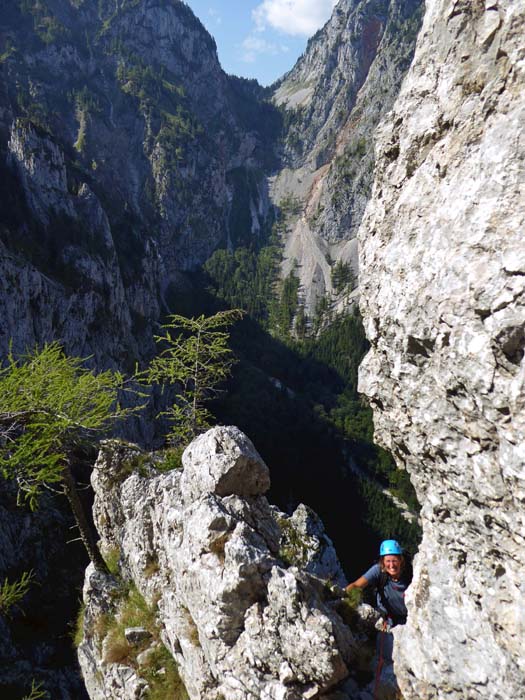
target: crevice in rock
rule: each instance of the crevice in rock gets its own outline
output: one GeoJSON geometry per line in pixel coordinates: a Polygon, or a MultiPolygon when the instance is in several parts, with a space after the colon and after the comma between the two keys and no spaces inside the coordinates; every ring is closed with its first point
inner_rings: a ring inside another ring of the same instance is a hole
{"type": "Polygon", "coordinates": [[[435,341],[431,339],[422,339],[408,334],[406,349],[407,354],[413,356],[421,356],[427,359],[430,357],[435,347],[435,341]]]}
{"type": "Polygon", "coordinates": [[[525,323],[512,328],[506,328],[495,338],[496,342],[496,346],[503,354],[508,361],[513,365],[519,366],[523,359],[525,352],[525,323]]]}

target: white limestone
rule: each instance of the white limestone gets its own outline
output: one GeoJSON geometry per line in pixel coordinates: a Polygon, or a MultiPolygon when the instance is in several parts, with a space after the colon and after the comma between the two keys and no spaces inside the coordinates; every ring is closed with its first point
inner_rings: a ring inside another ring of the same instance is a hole
{"type": "Polygon", "coordinates": [[[396,633],[396,669],[405,700],[430,698],[506,700],[522,696],[525,671],[523,613],[523,573],[525,562],[524,408],[525,270],[522,252],[525,215],[525,51],[523,42],[524,4],[503,0],[484,4],[445,0],[427,0],[425,18],[413,63],[393,110],[380,130],[373,196],[360,232],[361,306],[372,347],[361,368],[360,387],[373,402],[376,436],[410,472],[422,507],[423,540],[415,565],[415,580],[407,596],[409,623],[396,633]]]}
{"type": "MultiPolygon", "coordinates": [[[[141,455],[137,448],[116,441],[104,444],[91,479],[96,494],[94,512],[103,551],[120,550],[120,574],[131,580],[150,603],[157,606],[163,641],[177,663],[191,700],[247,700],[255,698],[294,700],[303,697],[328,697],[331,689],[348,679],[358,640],[336,611],[336,602],[325,589],[325,580],[345,583],[340,564],[317,516],[302,506],[291,519],[270,506],[263,494],[269,486],[268,469],[247,437],[234,427],[217,427],[196,439],[183,454],[184,471],[158,475],[147,465],[129,476],[118,476],[124,466],[141,455]],[[297,564],[286,561],[281,549],[282,532],[288,532],[287,551],[294,542],[297,564]]],[[[88,568],[83,598],[86,604],[85,636],[78,653],[91,700],[129,700],[141,696],[140,670],[104,660],[104,640],[97,637],[97,619],[109,609],[118,614],[111,593],[113,580],[88,568]],[[127,691],[121,682],[124,673],[131,674],[127,691]]]]}

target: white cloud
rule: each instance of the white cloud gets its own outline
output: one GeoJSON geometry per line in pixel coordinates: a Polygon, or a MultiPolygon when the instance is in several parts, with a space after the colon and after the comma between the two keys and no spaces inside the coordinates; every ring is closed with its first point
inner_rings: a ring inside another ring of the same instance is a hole
{"type": "Polygon", "coordinates": [[[214,8],[209,8],[208,12],[211,17],[215,22],[218,25],[222,24],[222,18],[217,10],[213,9],[214,8]]]}
{"type": "Polygon", "coordinates": [[[252,15],[258,30],[263,30],[268,26],[288,34],[310,36],[316,32],[329,18],[335,5],[337,4],[337,0],[265,0],[252,11],[252,15]]]}
{"type": "Polygon", "coordinates": [[[263,54],[277,55],[277,54],[286,52],[290,49],[284,45],[278,45],[258,36],[252,34],[245,38],[242,43],[243,55],[243,61],[246,62],[251,63],[255,61],[258,55],[263,54]]]}

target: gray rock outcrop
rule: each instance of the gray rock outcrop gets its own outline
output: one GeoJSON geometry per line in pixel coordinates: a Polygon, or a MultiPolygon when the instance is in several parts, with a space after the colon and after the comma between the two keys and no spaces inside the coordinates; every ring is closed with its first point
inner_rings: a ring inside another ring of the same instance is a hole
{"type": "Polygon", "coordinates": [[[525,583],[525,451],[525,260],[523,235],[525,219],[525,97],[524,5],[508,0],[465,2],[457,0],[429,0],[413,63],[391,114],[380,129],[374,192],[361,231],[361,305],[371,349],[361,368],[360,387],[373,404],[377,437],[410,472],[422,509],[423,540],[416,560],[414,582],[407,596],[408,624],[396,633],[396,671],[405,699],[428,698],[505,700],[522,696],[525,673],[525,583]]]}
{"type": "MultiPolygon", "coordinates": [[[[154,319],[160,315],[158,282],[163,269],[155,242],[151,240],[145,244],[149,253],[142,262],[142,269],[131,283],[125,284],[108,218],[98,198],[87,184],[83,183],[76,194],[68,192],[67,171],[63,152],[48,136],[41,134],[31,125],[17,119],[12,124],[9,145],[9,161],[22,182],[31,214],[43,227],[40,239],[33,242],[28,231],[18,243],[18,251],[12,240],[0,241],[0,312],[0,348],[6,349],[11,341],[15,354],[22,353],[45,341],[58,337],[72,355],[93,356],[95,364],[122,367],[129,363],[129,357],[139,355],[133,319],[138,317],[154,319]],[[25,254],[24,247],[32,251],[29,256],[25,254]]],[[[144,343],[143,352],[152,347],[150,341],[144,343]]]]}
{"type": "MultiPolygon", "coordinates": [[[[332,689],[348,679],[350,666],[357,650],[356,638],[336,611],[323,584],[328,578],[342,583],[342,569],[319,520],[303,508],[293,519],[270,507],[264,494],[269,487],[268,469],[249,440],[235,427],[217,427],[196,439],[183,454],[184,469],[159,474],[146,463],[138,448],[110,441],[103,446],[91,480],[96,494],[94,512],[103,551],[119,553],[119,570],[154,610],[161,634],[153,644],[163,643],[176,664],[191,700],[244,700],[258,698],[287,700],[329,696],[332,689]],[[301,567],[294,562],[291,550],[300,551],[301,567]],[[282,531],[287,530],[286,551],[281,551],[282,531]],[[135,471],[129,476],[129,464],[135,464],[135,471]]],[[[101,620],[123,617],[115,593],[115,580],[90,569],[86,572],[84,638],[79,648],[79,657],[91,700],[142,698],[147,684],[139,663],[155,652],[142,648],[133,663],[116,653],[114,640],[101,620]]]]}

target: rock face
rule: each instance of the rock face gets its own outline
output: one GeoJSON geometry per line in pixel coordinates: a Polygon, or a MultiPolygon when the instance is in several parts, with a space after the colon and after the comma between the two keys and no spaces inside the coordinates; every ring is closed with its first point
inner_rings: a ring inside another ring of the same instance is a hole
{"type": "Polygon", "coordinates": [[[39,510],[33,512],[27,507],[17,506],[17,494],[13,484],[0,479],[0,587],[6,579],[10,583],[20,579],[23,572],[32,572],[32,579],[26,594],[14,607],[0,612],[0,695],[7,700],[29,696],[32,680],[40,684],[57,700],[83,700],[87,696],[80,677],[71,641],[71,629],[68,624],[77,607],[77,594],[82,582],[82,571],[86,564],[86,557],[81,547],[67,542],[71,537],[72,519],[58,498],[45,497],[39,510]]]}
{"type": "Polygon", "coordinates": [[[137,318],[138,308],[147,316],[154,318],[159,316],[158,281],[162,266],[156,258],[156,247],[153,241],[147,246],[151,254],[143,262],[142,272],[126,287],[109,221],[100,201],[88,184],[83,183],[76,194],[69,193],[67,183],[68,174],[63,152],[50,137],[39,133],[35,127],[20,120],[14,120],[8,141],[11,178],[20,178],[26,197],[26,203],[30,211],[28,222],[40,221],[40,240],[32,240],[38,229],[20,234],[22,239],[15,242],[12,230],[0,243],[0,267],[2,274],[0,285],[0,307],[2,314],[0,325],[0,347],[6,349],[12,339],[14,353],[20,353],[40,342],[58,337],[72,354],[93,356],[99,365],[127,366],[130,357],[138,357],[133,318],[137,318]],[[111,333],[107,325],[110,318],[113,325],[111,333]],[[34,257],[34,265],[28,258],[34,257]]]}
{"type": "Polygon", "coordinates": [[[523,696],[525,627],[525,451],[525,358],[525,259],[523,241],[525,212],[525,52],[523,42],[524,4],[505,0],[474,2],[427,0],[426,13],[414,60],[393,111],[380,129],[374,192],[360,233],[362,309],[371,349],[361,369],[360,386],[374,406],[376,436],[410,472],[422,509],[423,540],[416,561],[414,582],[407,597],[408,624],[396,634],[396,667],[404,698],[486,698],[503,700],[523,696]]]}
{"type": "Polygon", "coordinates": [[[307,310],[313,313],[318,298],[326,293],[339,305],[346,304],[355,284],[347,285],[343,293],[332,285],[332,264],[339,259],[351,267],[355,278],[358,272],[356,235],[370,194],[374,164],[374,132],[379,120],[391,106],[398,93],[401,81],[410,63],[421,18],[421,0],[340,0],[327,24],[309,42],[305,54],[279,85],[274,96],[275,101],[286,109],[286,130],[284,152],[284,169],[272,183],[272,195],[277,204],[288,194],[296,195],[303,205],[301,215],[291,227],[286,244],[285,276],[299,262],[298,273],[304,289],[307,310]]]}
{"type": "MultiPolygon", "coordinates": [[[[121,572],[156,610],[162,642],[175,662],[191,700],[292,699],[329,696],[332,689],[347,680],[356,649],[356,639],[326,596],[324,581],[329,578],[340,584],[344,581],[334,550],[317,519],[304,508],[291,519],[270,506],[263,493],[269,488],[268,470],[249,440],[236,428],[217,427],[197,439],[183,454],[184,470],[160,475],[146,464],[126,479],[127,468],[141,456],[138,449],[111,441],[103,447],[92,477],[95,496],[94,512],[104,552],[119,551],[121,572]],[[280,550],[283,530],[286,534],[286,553],[280,550]],[[299,558],[302,566],[290,562],[299,558]]],[[[116,662],[114,646],[99,620],[106,615],[123,615],[115,610],[115,580],[88,569],[86,576],[84,640],[78,652],[90,698],[142,698],[147,685],[139,663],[154,652],[144,649],[136,663],[116,662]]],[[[341,691],[341,700],[350,696],[341,691]]]]}
{"type": "Polygon", "coordinates": [[[11,338],[16,353],[51,338],[62,340],[69,352],[93,357],[98,365],[122,367],[150,349],[152,330],[163,312],[175,305],[185,290],[184,273],[205,261],[216,248],[254,240],[260,233],[269,205],[262,171],[273,164],[272,139],[280,121],[276,110],[264,101],[260,86],[225,75],[219,64],[214,41],[184,2],[148,0],[23,3],[9,1],[4,8],[0,41],[0,174],[3,190],[0,206],[0,278],[11,280],[0,288],[0,350],[5,351],[11,338]]]}

